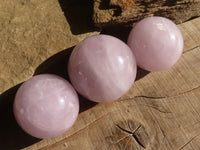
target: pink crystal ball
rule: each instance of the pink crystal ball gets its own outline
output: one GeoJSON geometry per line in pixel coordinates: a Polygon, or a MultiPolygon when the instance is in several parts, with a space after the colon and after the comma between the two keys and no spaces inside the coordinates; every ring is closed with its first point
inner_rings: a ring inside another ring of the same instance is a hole
{"type": "Polygon", "coordinates": [[[167,69],[175,64],[178,60],[182,53],[183,47],[183,38],[181,33],[177,26],[173,22],[166,18],[160,17],[149,17],[142,20],[138,23],[135,26],[131,31],[128,38],[128,44],[132,50],[135,56],[136,60],[138,66],[146,70],[151,71],[159,71],[167,69]]]}
{"type": "Polygon", "coordinates": [[[133,54],[131,50],[127,44],[116,38],[108,35],[104,35],[100,34],[102,35],[97,35],[87,38],[78,44],[74,49],[70,57],[68,67],[68,71],[70,79],[75,89],[82,95],[90,100],[97,102],[107,102],[112,101],[117,99],[126,93],[131,87],[135,79],[136,75],[136,68],[137,68],[135,59],[133,54]]]}
{"type": "Polygon", "coordinates": [[[18,123],[26,132],[35,137],[40,138],[50,138],[55,137],[60,135],[69,129],[74,123],[78,115],[79,109],[79,104],[78,97],[75,90],[73,88],[66,80],[56,75],[48,74],[39,75],[35,76],[24,83],[19,88],[15,97],[14,106],[14,114],[16,119],[18,123]]]}

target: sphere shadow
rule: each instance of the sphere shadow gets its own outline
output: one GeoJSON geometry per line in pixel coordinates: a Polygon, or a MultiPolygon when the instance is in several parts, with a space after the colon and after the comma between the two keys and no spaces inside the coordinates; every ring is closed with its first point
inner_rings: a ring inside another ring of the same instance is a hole
{"type": "Polygon", "coordinates": [[[141,79],[150,73],[150,72],[139,67],[137,69],[137,73],[135,81],[137,81],[141,79]]]}
{"type": "Polygon", "coordinates": [[[0,95],[0,121],[1,119],[0,128],[0,149],[3,150],[15,150],[24,148],[33,144],[41,140],[36,138],[35,138],[29,135],[22,130],[18,125],[15,119],[13,112],[13,104],[15,95],[17,91],[21,84],[19,84],[11,88],[0,95]]]}
{"type": "Polygon", "coordinates": [[[114,26],[112,27],[108,27],[103,29],[100,34],[105,34],[113,36],[120,39],[124,42],[126,43],[128,38],[128,36],[132,28],[128,27],[118,26],[114,26]]]}
{"type": "Polygon", "coordinates": [[[92,18],[93,12],[93,0],[58,0],[61,8],[64,13],[65,16],[70,26],[71,30],[72,33],[76,35],[88,32],[97,30],[97,29],[93,24],[92,18]]]}

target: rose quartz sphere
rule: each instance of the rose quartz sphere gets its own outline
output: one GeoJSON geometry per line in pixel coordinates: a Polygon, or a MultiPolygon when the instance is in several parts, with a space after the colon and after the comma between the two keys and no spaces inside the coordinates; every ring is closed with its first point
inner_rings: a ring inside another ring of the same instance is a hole
{"type": "Polygon", "coordinates": [[[138,66],[146,70],[151,71],[159,71],[167,69],[175,64],[178,60],[182,53],[183,47],[183,40],[182,35],[180,31],[177,26],[173,22],[166,18],[160,17],[149,17],[142,20],[138,23],[135,26],[131,31],[128,38],[128,44],[132,50],[135,56],[136,60],[138,66]]]}
{"type": "Polygon", "coordinates": [[[29,80],[22,84],[22,85],[17,92],[14,103],[14,114],[16,119],[18,123],[26,132],[35,137],[40,138],[50,138],[55,137],[60,135],[66,131],[72,126],[76,119],[78,115],[79,109],[79,104],[78,97],[75,91],[71,85],[64,79],[58,76],[49,74],[39,75],[35,76],[29,80]]]}
{"type": "Polygon", "coordinates": [[[118,39],[114,37],[106,35],[96,35],[88,38],[84,40],[75,47],[70,57],[68,66],[68,70],[71,81],[75,89],[82,95],[90,100],[97,102],[105,102],[112,101],[117,99],[126,93],[131,87],[135,79],[136,75],[136,64],[134,56],[129,47],[125,43],[118,39]]]}

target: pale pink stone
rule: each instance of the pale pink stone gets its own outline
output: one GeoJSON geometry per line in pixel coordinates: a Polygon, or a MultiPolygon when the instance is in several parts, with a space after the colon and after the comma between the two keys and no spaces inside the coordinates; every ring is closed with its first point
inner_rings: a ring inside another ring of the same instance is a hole
{"type": "Polygon", "coordinates": [[[168,68],[174,65],[178,60],[182,53],[183,47],[183,40],[182,35],[180,31],[177,26],[173,22],[166,18],[160,17],[148,17],[137,23],[130,33],[128,39],[128,44],[132,50],[135,56],[138,66],[149,71],[160,71],[168,68]]]}
{"type": "Polygon", "coordinates": [[[68,66],[68,70],[71,81],[74,87],[80,94],[93,101],[98,102],[106,102],[118,99],[120,97],[126,93],[131,87],[135,79],[136,75],[136,63],[133,54],[130,49],[125,43],[118,39],[114,37],[106,35],[96,35],[88,38],[83,41],[76,46],[73,51],[70,58],[68,66]]]}
{"type": "Polygon", "coordinates": [[[72,126],[76,119],[79,111],[79,104],[78,97],[75,91],[71,85],[64,79],[58,76],[49,74],[44,74],[42,75],[34,76],[34,77],[22,84],[22,85],[17,92],[14,103],[14,111],[15,117],[20,126],[28,133],[33,136],[39,138],[50,138],[55,137],[60,135],[66,131],[72,126]]]}

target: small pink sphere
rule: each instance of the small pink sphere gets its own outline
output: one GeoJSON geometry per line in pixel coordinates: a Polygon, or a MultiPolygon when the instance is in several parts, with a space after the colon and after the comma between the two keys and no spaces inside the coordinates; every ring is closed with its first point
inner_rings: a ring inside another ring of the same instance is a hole
{"type": "Polygon", "coordinates": [[[35,76],[24,83],[22,85],[17,92],[14,103],[14,114],[16,119],[18,123],[26,132],[35,137],[40,138],[50,138],[55,137],[60,135],[69,129],[74,123],[78,115],[79,109],[79,103],[77,94],[71,85],[64,79],[56,75],[48,74],[39,75],[35,76]]]}
{"type": "Polygon", "coordinates": [[[160,17],[149,17],[142,20],[138,23],[135,26],[131,31],[128,38],[128,44],[129,46],[132,50],[135,56],[136,60],[138,66],[146,70],[151,71],[159,71],[167,69],[175,64],[178,60],[182,53],[183,47],[183,38],[181,33],[177,26],[173,22],[166,18],[160,17]]]}
{"type": "Polygon", "coordinates": [[[74,87],[80,94],[89,99],[96,102],[105,102],[112,101],[117,99],[126,93],[131,87],[135,79],[136,75],[136,68],[137,68],[134,56],[129,47],[125,43],[118,39],[114,37],[106,35],[96,35],[88,38],[84,40],[75,47],[70,57],[68,66],[68,70],[71,81],[74,87]]]}

